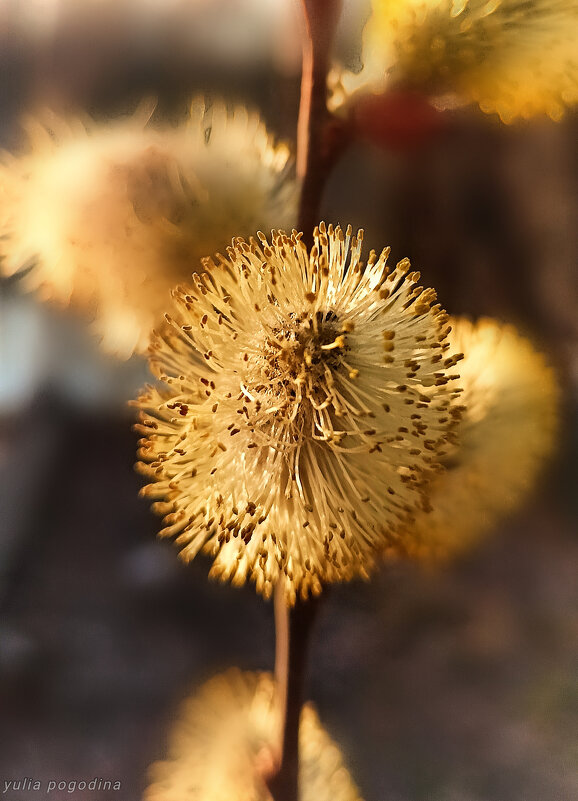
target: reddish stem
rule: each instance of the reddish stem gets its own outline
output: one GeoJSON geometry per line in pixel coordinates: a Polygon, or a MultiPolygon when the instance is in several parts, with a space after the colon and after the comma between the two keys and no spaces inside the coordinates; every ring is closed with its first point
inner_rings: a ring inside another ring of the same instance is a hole
{"type": "Polygon", "coordinates": [[[330,64],[331,48],[341,9],[341,0],[301,0],[303,11],[303,57],[300,106],[297,134],[297,174],[302,183],[302,187],[297,228],[304,233],[303,241],[311,247],[313,229],[319,222],[319,211],[323,190],[329,173],[347,140],[347,126],[331,115],[327,108],[327,76],[330,64]]]}
{"type": "MultiPolygon", "coordinates": [[[[313,242],[313,229],[318,224],[322,193],[329,173],[347,140],[347,127],[332,116],[327,109],[327,78],[330,62],[331,48],[341,9],[341,0],[301,0],[303,12],[303,54],[301,92],[297,137],[297,174],[302,184],[297,227],[303,234],[303,240],[309,248],[313,242]]],[[[280,737],[278,770],[268,781],[269,789],[275,801],[299,801],[299,723],[303,704],[308,644],[319,600],[297,601],[293,608],[287,607],[281,582],[277,588],[275,598],[276,642],[275,678],[280,708],[280,737]]]]}
{"type": "Polygon", "coordinates": [[[299,801],[299,727],[301,712],[304,701],[304,691],[308,648],[311,632],[320,600],[314,597],[306,601],[297,600],[295,607],[287,607],[281,582],[277,588],[275,599],[276,650],[275,674],[277,695],[280,706],[280,751],[278,771],[267,782],[274,801],[299,801]]]}

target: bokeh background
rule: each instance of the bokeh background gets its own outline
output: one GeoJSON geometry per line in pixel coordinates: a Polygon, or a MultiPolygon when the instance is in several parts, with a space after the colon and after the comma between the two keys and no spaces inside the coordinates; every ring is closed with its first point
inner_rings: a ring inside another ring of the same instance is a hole
{"type": "MultiPolygon", "coordinates": [[[[370,583],[333,588],[324,603],[312,646],[309,692],[325,725],[341,746],[366,801],[572,801],[578,797],[578,503],[576,492],[578,353],[578,194],[577,115],[569,112],[559,125],[542,119],[506,127],[476,111],[453,112],[447,132],[416,149],[383,152],[362,141],[349,150],[332,176],[323,201],[324,219],[364,227],[369,247],[391,244],[396,259],[407,255],[452,314],[489,315],[515,323],[550,356],[564,387],[560,449],[526,506],[459,562],[438,573],[404,565],[386,568],[370,583]]],[[[139,799],[146,784],[147,765],[166,754],[166,735],[181,700],[203,680],[232,665],[250,669],[272,668],[274,641],[272,606],[253,593],[207,582],[207,563],[180,564],[172,545],[155,540],[157,521],[137,494],[142,482],[132,469],[136,439],[126,403],[148,376],[143,359],[118,362],[101,354],[82,317],[40,305],[11,279],[0,285],[0,783],[13,779],[88,781],[96,777],[122,782],[121,792],[76,792],[73,797],[139,799]]],[[[293,140],[298,108],[300,49],[295,5],[283,0],[4,0],[0,5],[0,145],[18,151],[21,114],[46,105],[58,111],[85,110],[100,120],[131,111],[143,97],[157,97],[159,114],[176,119],[193,94],[208,92],[252,105],[282,139],[293,140]]],[[[336,50],[343,62],[356,68],[366,3],[347,2],[336,50]]],[[[8,793],[10,801],[31,801],[37,792],[8,793]]],[[[71,798],[70,792],[55,790],[51,798],[71,798]]]]}

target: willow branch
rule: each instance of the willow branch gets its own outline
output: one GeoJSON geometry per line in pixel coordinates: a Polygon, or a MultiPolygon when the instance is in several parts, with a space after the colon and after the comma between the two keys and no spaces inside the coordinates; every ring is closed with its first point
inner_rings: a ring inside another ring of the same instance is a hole
{"type": "Polygon", "coordinates": [[[331,115],[327,108],[327,76],[330,65],[331,48],[341,8],[341,0],[301,0],[303,11],[303,53],[300,106],[297,133],[297,174],[302,184],[302,190],[298,218],[298,229],[304,233],[304,242],[311,247],[313,227],[319,222],[319,211],[323,190],[329,173],[345,144],[347,137],[346,125],[331,115]]]}
{"type": "Polygon", "coordinates": [[[311,632],[320,601],[316,598],[305,601],[298,600],[294,607],[287,607],[282,583],[278,584],[275,596],[276,650],[275,673],[277,699],[280,718],[278,769],[268,782],[269,789],[275,801],[298,801],[299,755],[299,723],[304,700],[304,694],[308,648],[311,632]]]}
{"type": "MultiPolygon", "coordinates": [[[[300,104],[297,135],[297,175],[302,185],[297,224],[306,245],[312,246],[313,230],[319,221],[321,197],[328,175],[345,142],[344,126],[332,117],[327,108],[327,77],[330,64],[331,48],[341,8],[341,0],[301,0],[303,54],[300,104]]],[[[275,595],[276,647],[275,677],[280,716],[278,769],[268,781],[269,789],[275,801],[298,801],[299,751],[299,726],[304,697],[304,686],[308,645],[319,600],[297,601],[294,607],[287,607],[281,581],[275,595]]]]}

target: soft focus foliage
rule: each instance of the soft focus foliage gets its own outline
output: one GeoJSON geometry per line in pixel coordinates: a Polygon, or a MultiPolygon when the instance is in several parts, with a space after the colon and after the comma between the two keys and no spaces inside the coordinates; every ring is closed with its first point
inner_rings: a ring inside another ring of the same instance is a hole
{"type": "Polygon", "coordinates": [[[199,259],[230,243],[231,236],[294,221],[297,192],[288,148],[275,144],[257,115],[241,107],[228,108],[222,102],[209,106],[199,99],[192,104],[188,120],[173,128],[151,124],[143,113],[106,124],[54,119],[48,124],[30,124],[27,151],[17,159],[5,154],[0,171],[0,255],[4,256],[3,271],[10,275],[32,265],[21,280],[26,286],[63,305],[71,303],[92,314],[104,348],[125,357],[147,348],[151,328],[161,322],[171,287],[199,268],[199,259]]]}
{"type": "Polygon", "coordinates": [[[240,585],[250,577],[266,597],[280,580],[289,603],[299,594],[320,593],[322,584],[368,575],[384,546],[399,547],[398,529],[427,505],[427,482],[436,471],[459,416],[452,370],[460,355],[448,356],[447,317],[436,301],[435,291],[418,287],[419,273],[410,273],[407,258],[389,272],[386,249],[379,257],[372,251],[366,264],[361,261],[362,236],[321,224],[314,234],[315,243],[310,254],[298,234],[275,233],[271,245],[260,233],[259,241],[238,239],[225,257],[205,261],[207,272],[174,293],[179,318],[156,336],[151,349],[151,369],[165,386],[148,388],[136,404],[143,410],[140,470],[153,481],[143,493],[161,501],[154,508],[165,517],[162,535],[176,537],[184,559],[190,560],[201,550],[215,557],[211,574],[240,585]]]}
{"type": "Polygon", "coordinates": [[[452,320],[453,329],[450,335],[451,351],[465,354],[460,366],[460,382],[464,389],[463,398],[466,408],[458,429],[460,444],[447,456],[445,472],[436,477],[431,488],[432,511],[418,518],[413,527],[415,538],[409,541],[411,555],[429,558],[444,558],[467,548],[492,526],[499,517],[516,508],[533,488],[545,458],[551,454],[556,439],[559,390],[554,374],[543,358],[513,327],[488,319],[473,323],[466,319],[452,320]]]}
{"type": "MultiPolygon", "coordinates": [[[[279,725],[273,679],[269,674],[245,673],[231,670],[212,679],[184,705],[181,719],[172,731],[169,759],[151,766],[151,783],[144,795],[145,801],[270,801],[271,797],[262,775],[270,763],[270,754],[279,725]]],[[[299,737],[300,757],[300,801],[361,801],[358,791],[343,763],[341,752],[322,727],[315,711],[309,704],[302,709],[299,737]]]]}
{"type": "MultiPolygon", "coordinates": [[[[575,44],[578,28],[578,0],[389,0],[373,0],[373,13],[365,29],[363,52],[364,68],[359,76],[342,76],[346,94],[359,89],[379,92],[390,86],[419,90],[438,101],[442,106],[474,102],[485,112],[498,114],[505,123],[515,118],[546,114],[558,120],[565,108],[578,102],[578,49],[575,44]]],[[[335,105],[344,101],[339,91],[334,100],[335,105]]]]}

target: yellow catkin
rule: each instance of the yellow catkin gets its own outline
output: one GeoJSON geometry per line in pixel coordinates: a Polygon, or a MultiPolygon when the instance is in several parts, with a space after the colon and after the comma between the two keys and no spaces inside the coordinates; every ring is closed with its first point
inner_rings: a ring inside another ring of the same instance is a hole
{"type": "Polygon", "coordinates": [[[540,353],[511,326],[487,318],[473,324],[466,319],[454,320],[450,336],[451,353],[464,352],[460,367],[463,400],[467,406],[457,430],[459,446],[447,454],[446,470],[431,483],[431,512],[418,517],[413,525],[409,553],[419,558],[443,559],[463,551],[478,540],[495,525],[499,518],[516,509],[531,492],[545,460],[551,453],[556,442],[559,392],[554,373],[540,353]]]}
{"type": "Polygon", "coordinates": [[[504,122],[546,114],[556,120],[560,119],[565,108],[578,103],[578,49],[575,44],[578,27],[578,0],[418,0],[373,0],[372,13],[364,33],[363,57],[364,68],[358,76],[344,75],[334,98],[334,105],[347,102],[343,95],[358,91],[383,91],[387,86],[402,87],[420,91],[444,106],[474,102],[485,112],[498,114],[504,122]]]}
{"type": "Polygon", "coordinates": [[[172,504],[161,534],[175,538],[186,561],[201,551],[213,556],[211,575],[240,585],[250,578],[266,598],[281,581],[289,605],[299,596],[320,593],[323,584],[368,575],[386,544],[395,547],[399,529],[427,505],[427,482],[439,467],[457,421],[447,412],[457,395],[455,359],[446,360],[448,322],[431,289],[419,293],[407,259],[389,272],[386,250],[363,266],[361,259],[362,235],[321,224],[314,234],[315,244],[309,253],[298,233],[275,232],[270,242],[260,233],[257,240],[236,239],[226,255],[205,262],[206,272],[174,292],[175,312],[152,341],[150,361],[153,372],[164,384],[146,390],[136,403],[141,410],[140,470],[153,482],[144,491],[149,498],[172,504]]]}
{"type": "Polygon", "coordinates": [[[219,102],[209,105],[200,99],[193,101],[188,118],[174,127],[149,123],[150,111],[104,124],[52,118],[43,123],[29,122],[26,151],[16,158],[5,153],[0,164],[0,269],[6,274],[22,273],[21,285],[61,305],[71,304],[94,317],[94,326],[104,349],[124,358],[147,349],[150,329],[161,322],[173,286],[200,268],[200,259],[227,245],[233,235],[251,233],[258,228],[293,224],[296,211],[297,186],[292,176],[293,166],[288,148],[274,143],[257,114],[219,102]]]}
{"type": "MultiPolygon", "coordinates": [[[[269,674],[246,673],[233,669],[212,679],[183,705],[180,719],[170,734],[170,752],[167,760],[153,765],[150,770],[151,783],[144,793],[144,801],[268,801],[271,797],[266,787],[263,775],[271,764],[271,752],[279,726],[273,679],[269,674]]],[[[300,761],[300,801],[362,801],[358,791],[347,770],[340,750],[323,728],[313,707],[308,703],[302,710],[299,737],[300,761]]]]}

